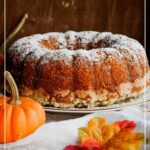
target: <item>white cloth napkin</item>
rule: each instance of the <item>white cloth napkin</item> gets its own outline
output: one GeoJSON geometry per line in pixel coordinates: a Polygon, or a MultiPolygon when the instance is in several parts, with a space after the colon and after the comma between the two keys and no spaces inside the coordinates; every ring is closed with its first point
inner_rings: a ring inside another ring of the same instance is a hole
{"type": "MultiPolygon", "coordinates": [[[[37,130],[32,134],[16,142],[7,144],[4,146],[9,150],[63,150],[65,146],[69,145],[70,144],[76,144],[76,143],[78,139],[78,133],[77,129],[80,127],[84,126],[87,124],[88,120],[94,116],[99,116],[104,117],[109,121],[107,122],[112,123],[118,120],[122,120],[126,119],[135,121],[137,124],[136,132],[144,132],[144,123],[145,121],[146,122],[147,130],[147,137],[149,142],[150,140],[150,112],[148,112],[145,116],[148,120],[144,121],[144,113],[142,109],[139,107],[132,107],[134,108],[130,108],[123,110],[119,111],[115,111],[96,113],[92,114],[81,117],[76,119],[72,119],[65,121],[54,122],[48,123],[44,125],[37,130]]],[[[143,149],[144,150],[150,150],[150,146],[147,145],[147,148],[143,149]]],[[[4,148],[3,144],[0,145],[0,150],[4,148]]]]}

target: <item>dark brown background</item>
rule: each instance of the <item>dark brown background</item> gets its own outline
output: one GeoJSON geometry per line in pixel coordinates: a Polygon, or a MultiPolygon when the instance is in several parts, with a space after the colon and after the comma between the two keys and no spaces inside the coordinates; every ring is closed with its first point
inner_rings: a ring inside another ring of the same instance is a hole
{"type": "MultiPolygon", "coordinates": [[[[7,35],[13,30],[23,15],[27,12],[29,16],[29,18],[19,33],[15,37],[11,43],[15,40],[21,37],[37,33],[41,33],[53,31],[65,31],[70,30],[81,31],[85,30],[106,31],[123,34],[136,39],[144,45],[144,0],[7,0],[7,20],[6,18],[7,26],[7,35]]],[[[3,40],[3,18],[4,20],[3,11],[3,0],[0,0],[0,44],[3,40]]],[[[147,20],[148,27],[150,24],[148,18],[147,20]]],[[[147,49],[149,48],[149,44],[147,41],[147,49]]],[[[147,0],[147,7],[149,4],[148,0],[147,0]]],[[[149,13],[148,7],[146,12],[149,13]]],[[[147,33],[147,38],[150,36],[147,33]]],[[[149,28],[147,30],[149,33],[149,28]]]]}

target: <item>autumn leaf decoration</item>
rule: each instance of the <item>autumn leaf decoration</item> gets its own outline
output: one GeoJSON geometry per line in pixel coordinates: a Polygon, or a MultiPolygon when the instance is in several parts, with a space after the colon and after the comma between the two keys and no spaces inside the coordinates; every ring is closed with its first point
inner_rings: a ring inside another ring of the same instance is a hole
{"type": "Polygon", "coordinates": [[[142,133],[136,133],[132,130],[136,127],[136,124],[132,121],[125,120],[123,121],[118,121],[110,125],[107,122],[105,118],[100,118],[96,117],[89,120],[87,127],[85,127],[79,128],[80,145],[69,145],[63,150],[139,150],[144,140],[144,134],[142,133]]]}

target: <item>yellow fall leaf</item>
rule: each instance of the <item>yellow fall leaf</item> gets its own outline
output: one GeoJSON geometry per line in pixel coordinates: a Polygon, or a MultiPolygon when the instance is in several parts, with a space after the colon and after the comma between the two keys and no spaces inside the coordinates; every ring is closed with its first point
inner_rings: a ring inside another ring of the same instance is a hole
{"type": "Polygon", "coordinates": [[[144,135],[141,133],[136,133],[130,132],[122,131],[120,132],[114,136],[113,135],[112,139],[109,140],[104,147],[108,150],[138,150],[143,142],[144,138],[144,135]]]}
{"type": "Polygon", "coordinates": [[[85,127],[79,128],[79,134],[81,141],[81,145],[85,145],[86,143],[83,142],[87,141],[86,142],[89,140],[90,141],[95,141],[97,142],[92,142],[102,146],[103,148],[105,150],[138,150],[143,142],[144,136],[144,134],[140,133],[135,133],[132,131],[122,129],[116,124],[115,123],[110,125],[107,122],[105,118],[101,118],[95,117],[96,118],[92,118],[88,123],[87,127],[85,127]]]}

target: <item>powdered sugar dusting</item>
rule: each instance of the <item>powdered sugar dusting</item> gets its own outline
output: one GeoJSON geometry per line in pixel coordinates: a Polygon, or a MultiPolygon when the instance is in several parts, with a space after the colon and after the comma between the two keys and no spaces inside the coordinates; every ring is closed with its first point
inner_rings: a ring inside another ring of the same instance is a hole
{"type": "Polygon", "coordinates": [[[41,56],[46,54],[47,52],[51,56],[53,60],[63,60],[67,62],[71,61],[74,58],[72,57],[78,55],[82,58],[86,58],[90,61],[99,61],[100,57],[104,57],[102,58],[105,59],[105,52],[109,54],[110,56],[112,55],[116,55],[116,57],[123,57],[119,50],[125,49],[129,49],[132,53],[134,55],[141,55],[145,57],[146,56],[145,51],[143,47],[139,42],[135,40],[119,34],[113,34],[109,32],[105,32],[99,33],[100,32],[87,31],[81,32],[67,31],[69,32],[62,33],[54,32],[43,34],[38,34],[22,38],[16,41],[7,52],[12,54],[11,55],[15,56],[19,53],[22,53],[19,58],[15,58],[23,60],[29,52],[34,52],[34,57],[40,58],[41,56]],[[51,38],[55,38],[56,40],[56,44],[58,48],[58,50],[49,49],[46,47],[42,47],[40,41],[43,40],[50,40],[51,38]],[[100,56],[98,53],[101,51],[101,52],[100,56]]]}

